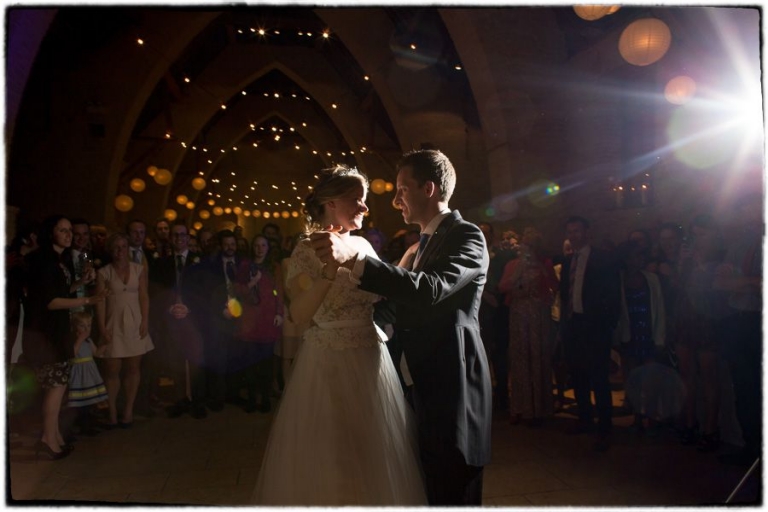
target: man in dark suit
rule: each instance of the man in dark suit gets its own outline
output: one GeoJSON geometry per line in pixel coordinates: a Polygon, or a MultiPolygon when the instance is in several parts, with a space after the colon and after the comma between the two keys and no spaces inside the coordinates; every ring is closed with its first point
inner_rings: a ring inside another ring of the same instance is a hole
{"type": "Polygon", "coordinates": [[[590,392],[594,391],[598,420],[597,431],[598,437],[593,449],[603,452],[609,448],[609,438],[612,427],[612,401],[609,378],[612,333],[619,319],[620,283],[618,268],[611,254],[590,246],[588,239],[589,222],[582,217],[572,216],[566,222],[566,235],[574,253],[563,262],[560,285],[561,303],[561,326],[566,355],[571,371],[579,418],[578,422],[567,430],[568,434],[580,434],[594,431],[593,414],[590,392]]]}
{"type": "Polygon", "coordinates": [[[457,179],[452,164],[443,153],[433,150],[420,150],[407,153],[398,165],[397,188],[394,205],[401,210],[405,222],[419,224],[422,234],[420,242],[405,254],[399,267],[359,254],[331,231],[312,234],[312,239],[318,258],[330,265],[344,265],[360,278],[359,288],[388,298],[385,305],[393,315],[396,338],[403,348],[409,374],[412,379],[412,397],[417,419],[420,454],[425,474],[428,500],[431,505],[481,505],[483,467],[490,459],[492,400],[490,373],[480,334],[478,315],[489,259],[483,235],[478,227],[463,220],[459,213],[447,207],[457,179]]]}
{"type": "Polygon", "coordinates": [[[158,259],[152,267],[153,280],[156,284],[156,309],[164,320],[167,345],[166,362],[172,373],[177,395],[180,395],[180,400],[167,409],[169,417],[176,417],[188,411],[195,418],[200,419],[205,417],[206,413],[203,400],[205,395],[205,380],[202,368],[204,363],[202,334],[199,325],[195,320],[200,313],[200,302],[197,284],[200,256],[188,250],[189,235],[187,226],[182,222],[176,222],[171,229],[172,254],[158,259]]]}
{"type": "Polygon", "coordinates": [[[217,235],[219,252],[205,263],[201,269],[201,293],[205,300],[201,305],[203,309],[197,312],[202,314],[204,337],[204,353],[206,364],[207,406],[213,411],[222,411],[226,399],[234,399],[236,394],[234,383],[230,382],[229,357],[232,347],[236,319],[233,313],[238,313],[229,307],[229,302],[234,296],[233,289],[236,272],[242,259],[237,253],[237,239],[232,230],[222,230],[217,235]]]}

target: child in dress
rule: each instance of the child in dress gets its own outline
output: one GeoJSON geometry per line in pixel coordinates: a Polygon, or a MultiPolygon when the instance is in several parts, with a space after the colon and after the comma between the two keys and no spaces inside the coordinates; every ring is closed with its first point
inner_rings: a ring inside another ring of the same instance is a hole
{"type": "Polygon", "coordinates": [[[101,357],[107,349],[109,345],[103,345],[97,348],[90,337],[92,322],[92,314],[87,311],[79,311],[71,314],[71,324],[75,340],[74,345],[74,358],[70,360],[71,369],[68,392],[68,408],[78,408],[76,423],[79,427],[80,435],[95,435],[99,432],[94,428],[95,419],[92,413],[93,405],[107,400],[108,396],[104,382],[94,361],[93,356],[101,357]]]}

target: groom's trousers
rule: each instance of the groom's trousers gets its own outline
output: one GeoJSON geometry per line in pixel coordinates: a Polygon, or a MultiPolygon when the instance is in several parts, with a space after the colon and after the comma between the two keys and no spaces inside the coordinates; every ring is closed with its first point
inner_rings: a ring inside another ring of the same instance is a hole
{"type": "Polygon", "coordinates": [[[448,453],[431,453],[426,450],[422,449],[420,454],[425,475],[428,503],[432,506],[448,506],[452,505],[477,506],[482,504],[483,467],[467,465],[461,453],[456,450],[448,453]]]}

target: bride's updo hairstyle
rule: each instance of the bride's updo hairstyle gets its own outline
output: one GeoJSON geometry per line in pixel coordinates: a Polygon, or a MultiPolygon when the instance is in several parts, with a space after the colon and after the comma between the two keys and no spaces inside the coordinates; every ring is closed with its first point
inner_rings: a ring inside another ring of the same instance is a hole
{"type": "Polygon", "coordinates": [[[345,196],[361,184],[366,191],[369,185],[367,177],[354,168],[339,164],[331,168],[325,169],[319,173],[319,178],[313,190],[305,199],[305,206],[303,210],[306,221],[306,232],[311,233],[325,227],[322,223],[325,212],[325,204],[345,196]]]}

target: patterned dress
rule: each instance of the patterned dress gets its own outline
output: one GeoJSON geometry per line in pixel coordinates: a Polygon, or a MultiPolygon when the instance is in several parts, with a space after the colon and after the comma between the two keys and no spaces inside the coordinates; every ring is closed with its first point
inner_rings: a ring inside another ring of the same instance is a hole
{"type": "Polygon", "coordinates": [[[93,358],[93,349],[92,342],[89,338],[82,343],[75,358],[70,360],[70,364],[71,368],[70,373],[68,393],[68,407],[85,407],[108,399],[106,388],[97,366],[93,358]]]}

